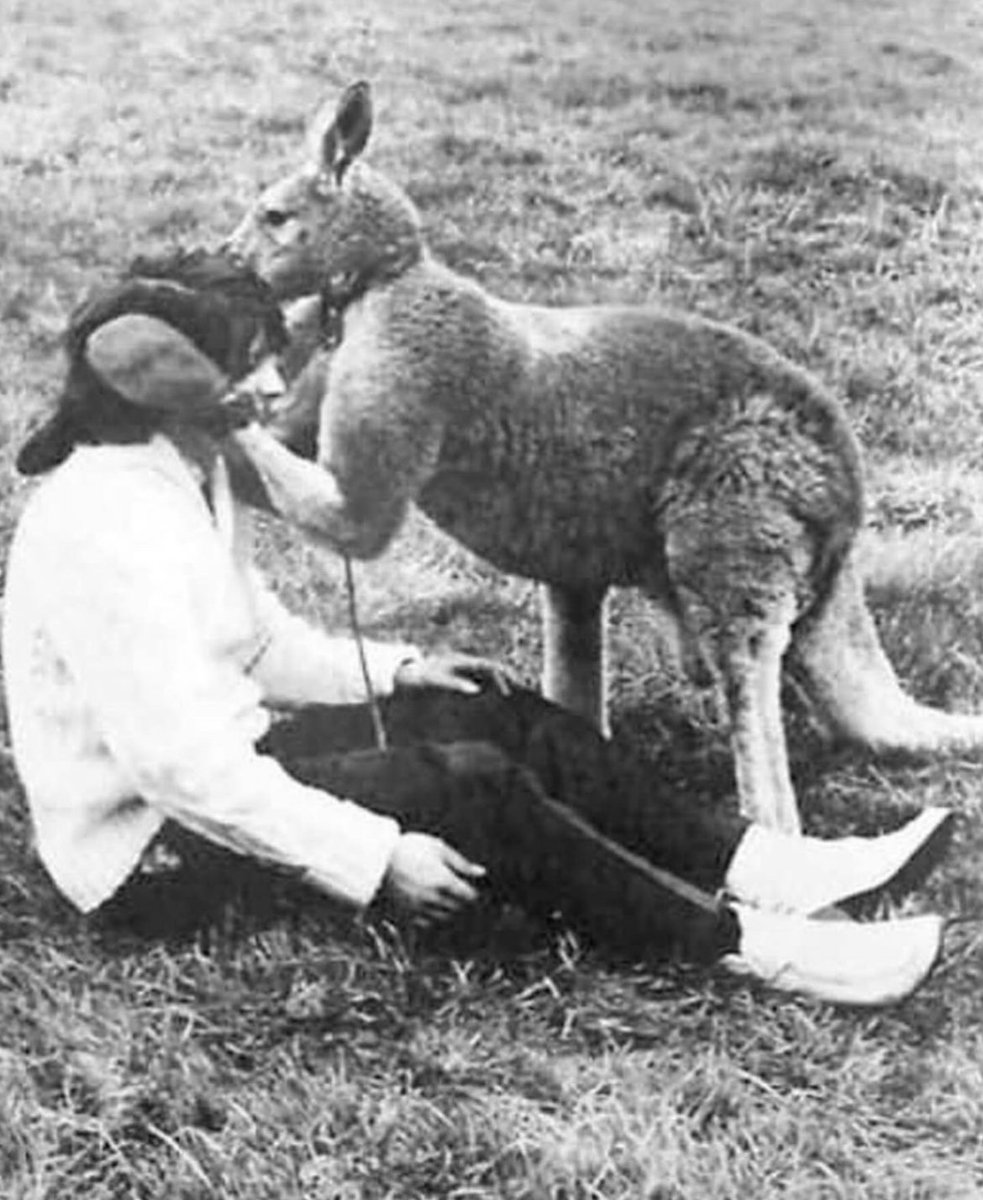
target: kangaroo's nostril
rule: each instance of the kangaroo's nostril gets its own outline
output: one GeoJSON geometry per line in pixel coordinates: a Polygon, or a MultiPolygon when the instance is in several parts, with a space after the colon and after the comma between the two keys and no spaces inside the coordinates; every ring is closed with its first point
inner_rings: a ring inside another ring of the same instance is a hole
{"type": "Polygon", "coordinates": [[[231,264],[237,267],[244,267],[248,265],[244,256],[237,248],[233,240],[229,239],[219,244],[218,252],[230,261],[231,264]]]}

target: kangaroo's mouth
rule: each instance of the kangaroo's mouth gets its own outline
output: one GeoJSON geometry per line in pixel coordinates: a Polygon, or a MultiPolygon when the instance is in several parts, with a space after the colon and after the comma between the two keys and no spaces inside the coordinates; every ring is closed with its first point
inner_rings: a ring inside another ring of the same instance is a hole
{"type": "Polygon", "coordinates": [[[216,252],[226,258],[233,267],[241,269],[255,270],[255,263],[250,255],[246,254],[243,249],[242,237],[238,229],[229,238],[219,244],[216,252]]]}

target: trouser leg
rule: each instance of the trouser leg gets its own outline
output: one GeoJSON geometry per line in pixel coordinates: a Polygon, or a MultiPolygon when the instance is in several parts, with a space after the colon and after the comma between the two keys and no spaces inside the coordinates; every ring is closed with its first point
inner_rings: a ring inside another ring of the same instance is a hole
{"type": "MultiPolygon", "coordinates": [[[[494,893],[540,915],[558,909],[569,923],[606,945],[636,952],[672,950],[692,960],[710,960],[735,948],[737,922],[706,893],[716,891],[744,825],[709,822],[673,805],[660,805],[646,767],[598,736],[591,726],[523,690],[506,699],[489,692],[471,698],[445,692],[415,693],[386,702],[385,719],[393,749],[384,754],[372,749],[372,723],[364,706],[313,708],[277,725],[258,748],[275,756],[298,778],[397,817],[404,828],[434,833],[488,868],[494,893]],[[651,869],[656,863],[706,890],[701,892],[651,869]]],[[[181,857],[192,867],[176,880],[137,879],[115,907],[129,921],[135,911],[162,915],[178,904],[192,917],[199,907],[213,909],[220,876],[233,882],[236,895],[262,898],[271,871],[174,829],[181,843],[181,857]],[[160,903],[141,903],[159,894],[160,903]]]]}

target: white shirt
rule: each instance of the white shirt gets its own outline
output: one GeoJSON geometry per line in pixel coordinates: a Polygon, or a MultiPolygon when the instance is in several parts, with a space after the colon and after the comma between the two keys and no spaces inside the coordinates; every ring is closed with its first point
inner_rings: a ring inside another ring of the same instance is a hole
{"type": "MultiPolygon", "coordinates": [[[[233,505],[223,463],[213,479],[213,516],[191,467],[169,439],[159,434],[146,444],[78,448],[28,499],[10,551],[3,617],[4,678],[15,761],[30,805],[38,853],[58,888],[79,908],[88,912],[107,899],[126,878],[167,816],[232,849],[302,870],[316,887],[356,905],[369,903],[380,883],[400,831],[395,821],[296,781],[271,757],[258,754],[253,746],[270,726],[269,706],[357,702],[366,699],[355,644],[350,638],[332,638],[288,613],[263,583],[251,562],[246,514],[233,505]]],[[[414,653],[412,646],[369,643],[365,646],[374,687],[381,696],[391,691],[396,666],[414,653]]]]}

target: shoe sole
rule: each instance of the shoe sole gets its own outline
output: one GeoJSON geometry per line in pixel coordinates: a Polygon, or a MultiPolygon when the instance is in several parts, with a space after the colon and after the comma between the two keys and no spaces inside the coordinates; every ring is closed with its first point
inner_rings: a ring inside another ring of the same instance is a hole
{"type": "MultiPolygon", "coordinates": [[[[894,960],[875,975],[865,974],[863,970],[838,975],[829,971],[838,958],[838,943],[827,938],[822,957],[812,962],[792,952],[785,962],[780,955],[770,964],[768,954],[743,958],[739,953],[722,960],[724,966],[736,973],[749,976],[754,984],[833,1005],[854,1008],[881,1008],[895,1005],[907,999],[927,981],[940,958],[944,943],[945,921],[934,913],[908,918],[881,927],[888,937],[894,960]]],[[[849,923],[852,938],[868,936],[861,930],[870,930],[869,957],[857,960],[868,967],[883,953],[883,945],[878,944],[878,925],[860,926],[849,923]]],[[[853,955],[864,954],[864,947],[854,944],[853,955]]]]}
{"type": "Polygon", "coordinates": [[[901,1003],[906,1000],[922,987],[931,976],[942,955],[946,925],[944,919],[934,915],[926,914],[920,917],[909,918],[910,922],[922,924],[926,932],[932,931],[933,942],[930,957],[914,971],[910,970],[892,988],[884,984],[879,994],[862,998],[843,998],[831,1002],[853,1007],[868,1007],[872,1008],[885,1007],[901,1003]]]}

